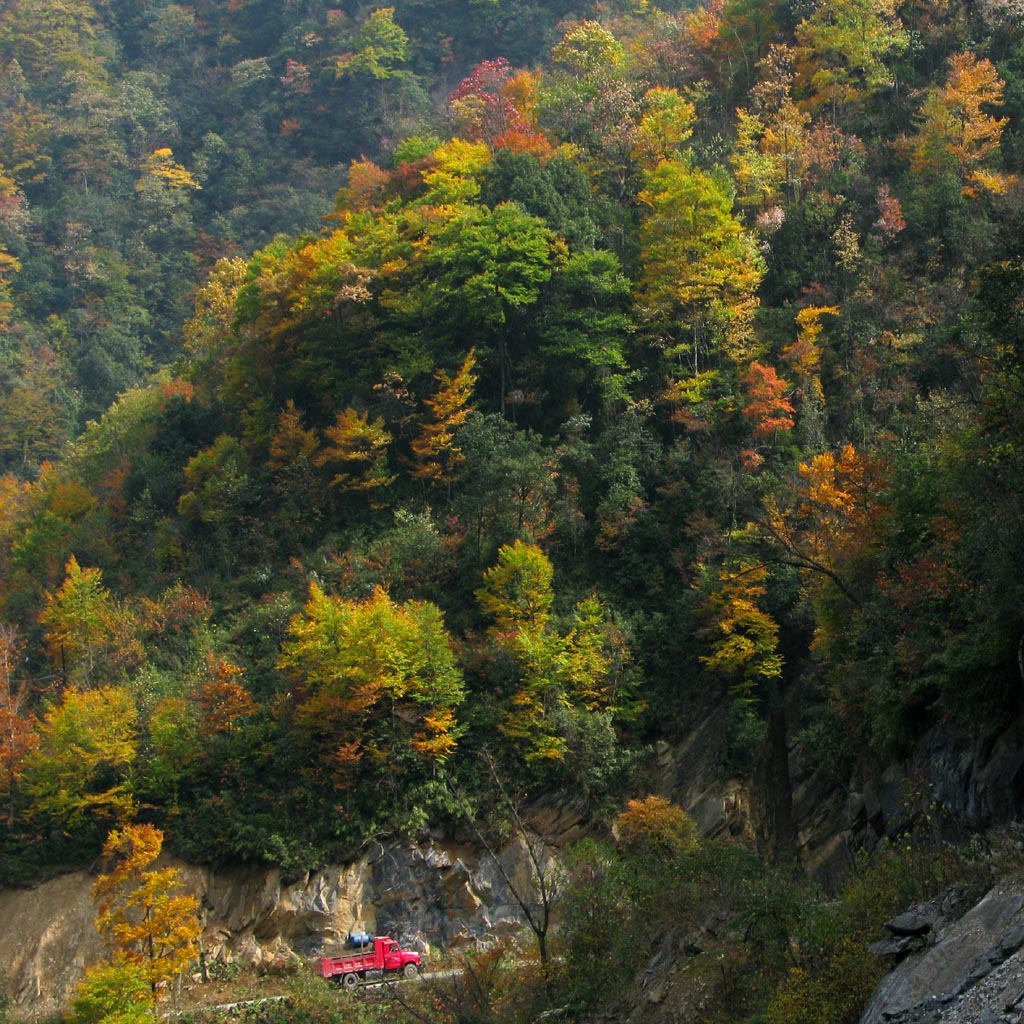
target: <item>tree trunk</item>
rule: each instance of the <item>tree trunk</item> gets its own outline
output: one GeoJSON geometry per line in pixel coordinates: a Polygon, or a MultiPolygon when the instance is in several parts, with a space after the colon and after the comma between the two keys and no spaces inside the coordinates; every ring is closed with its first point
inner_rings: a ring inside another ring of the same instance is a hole
{"type": "Polygon", "coordinates": [[[773,702],[768,711],[767,734],[756,756],[754,775],[754,788],[755,824],[758,844],[765,859],[770,863],[797,867],[797,839],[792,806],[792,789],[789,771],[787,726],[784,706],[779,702],[773,702]]]}

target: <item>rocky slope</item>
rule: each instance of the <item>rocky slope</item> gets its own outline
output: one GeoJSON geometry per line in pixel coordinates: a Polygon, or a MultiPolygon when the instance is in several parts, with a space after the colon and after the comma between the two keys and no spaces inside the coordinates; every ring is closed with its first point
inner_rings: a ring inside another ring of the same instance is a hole
{"type": "Polygon", "coordinates": [[[908,953],[878,988],[860,1024],[1019,1024],[1024,1018],[1024,875],[1004,878],[962,916],[948,919],[941,901],[909,913],[889,924],[894,936],[878,951],[900,956],[904,949],[908,953]]]}

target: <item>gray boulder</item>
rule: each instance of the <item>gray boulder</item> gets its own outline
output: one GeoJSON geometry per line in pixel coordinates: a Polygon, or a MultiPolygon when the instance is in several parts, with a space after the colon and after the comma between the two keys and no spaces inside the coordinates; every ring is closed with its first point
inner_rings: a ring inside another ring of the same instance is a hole
{"type": "MultiPolygon", "coordinates": [[[[917,932],[918,941],[927,934],[929,943],[918,952],[911,952],[879,985],[860,1024],[982,1024],[988,1022],[1020,1024],[1024,1017],[1024,878],[1017,876],[1000,881],[978,904],[954,922],[938,926],[933,936],[928,930],[917,932]]],[[[914,912],[893,920],[888,928],[894,937],[914,938],[912,930],[924,928],[928,913],[914,912]]]]}

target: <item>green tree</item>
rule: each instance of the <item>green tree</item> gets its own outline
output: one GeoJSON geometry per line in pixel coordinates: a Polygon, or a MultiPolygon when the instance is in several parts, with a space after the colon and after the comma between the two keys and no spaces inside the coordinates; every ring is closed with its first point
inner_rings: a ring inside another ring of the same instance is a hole
{"type": "Polygon", "coordinates": [[[896,75],[892,61],[907,49],[910,41],[893,0],[821,0],[813,12],[796,27],[797,50],[796,55],[797,82],[811,108],[828,107],[834,123],[840,123],[841,114],[860,105],[871,93],[896,85],[896,75]]]}
{"type": "MultiPolygon", "coordinates": [[[[9,374],[5,374],[5,392],[0,403],[0,460],[22,475],[34,475],[44,461],[55,457],[72,432],[72,417],[68,404],[66,368],[53,350],[46,346],[37,350],[21,352],[9,374]]],[[[3,254],[0,250],[0,325],[3,319],[2,303],[3,285],[3,254]]]]}
{"type": "Polygon", "coordinates": [[[184,490],[177,501],[177,511],[186,520],[195,524],[197,534],[213,540],[222,571],[229,574],[252,556],[256,528],[253,519],[257,498],[256,484],[250,473],[247,453],[239,439],[224,433],[211,445],[189,459],[184,468],[184,490]]]}
{"type": "Polygon", "coordinates": [[[618,258],[611,252],[598,250],[572,253],[553,277],[538,311],[536,330],[545,367],[544,386],[556,401],[557,414],[563,417],[581,403],[585,409],[606,414],[618,411],[628,399],[629,337],[635,325],[629,281],[618,258]]]}
{"type": "Polygon", "coordinates": [[[496,154],[492,163],[484,169],[480,196],[490,207],[509,201],[517,203],[530,215],[541,218],[551,230],[566,241],[572,251],[593,249],[599,237],[597,202],[589,179],[576,162],[560,154],[543,161],[535,155],[503,149],[496,154]]]}
{"type": "Polygon", "coordinates": [[[374,79],[386,79],[404,74],[401,67],[410,57],[411,52],[408,36],[394,20],[395,7],[374,10],[361,26],[354,40],[354,52],[338,57],[335,73],[340,77],[358,74],[367,75],[374,79]]]}
{"type": "Polygon", "coordinates": [[[460,332],[477,331],[493,343],[500,376],[499,404],[504,413],[512,380],[512,345],[516,314],[537,302],[542,287],[551,277],[558,249],[555,236],[539,219],[526,213],[516,203],[501,203],[492,210],[478,206],[452,207],[436,226],[428,227],[423,267],[426,278],[427,313],[442,316],[454,327],[458,323],[460,332]]]}
{"type": "Polygon", "coordinates": [[[68,1018],[69,1024],[155,1024],[157,1017],[145,969],[142,965],[123,961],[103,962],[88,967],[72,1001],[68,1018]]]}
{"type": "Polygon", "coordinates": [[[551,529],[552,506],[555,490],[555,468],[538,434],[519,429],[497,414],[486,416],[477,411],[471,415],[455,437],[465,459],[461,483],[453,498],[453,508],[468,536],[470,553],[477,566],[491,560],[496,549],[517,539],[536,540],[547,535],[551,529]]]}

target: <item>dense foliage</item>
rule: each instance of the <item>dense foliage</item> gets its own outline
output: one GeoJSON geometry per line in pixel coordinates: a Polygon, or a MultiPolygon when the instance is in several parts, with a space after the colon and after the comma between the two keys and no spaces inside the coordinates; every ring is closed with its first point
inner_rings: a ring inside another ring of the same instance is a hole
{"type": "Polygon", "coordinates": [[[295,2],[165,3],[15,0],[0,14],[0,461],[0,780],[4,882],[95,855],[109,829],[137,819],[161,827],[171,848],[196,860],[263,859],[300,871],[382,837],[488,810],[487,762],[524,796],[554,786],[583,796],[599,816],[619,809],[643,749],[710,704],[730,706],[726,758],[746,766],[785,706],[822,768],[843,780],[859,758],[892,758],[940,719],[991,725],[1019,711],[1022,637],[1022,348],[1022,17],[1015,3],[905,5],[849,0],[793,5],[716,0],[690,11],[668,2],[571,10],[558,2],[471,4],[466,18],[427,2],[377,9],[295,2]]]}

